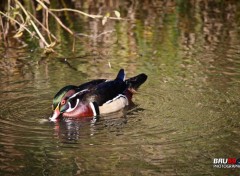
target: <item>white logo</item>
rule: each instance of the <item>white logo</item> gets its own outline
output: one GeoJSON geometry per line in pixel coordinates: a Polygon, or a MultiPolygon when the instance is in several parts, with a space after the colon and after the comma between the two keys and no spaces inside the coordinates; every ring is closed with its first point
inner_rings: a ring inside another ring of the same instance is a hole
{"type": "Polygon", "coordinates": [[[237,158],[214,158],[213,161],[213,167],[216,168],[240,168],[240,158],[236,159],[237,158]]]}

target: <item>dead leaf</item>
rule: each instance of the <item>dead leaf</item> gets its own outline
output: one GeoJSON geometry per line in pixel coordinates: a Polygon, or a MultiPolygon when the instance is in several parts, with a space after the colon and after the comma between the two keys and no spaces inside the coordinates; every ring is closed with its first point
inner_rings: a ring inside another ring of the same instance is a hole
{"type": "Polygon", "coordinates": [[[23,32],[21,31],[17,32],[13,37],[14,38],[20,38],[23,34],[23,32]]]}
{"type": "Polygon", "coordinates": [[[105,24],[107,21],[109,16],[110,18],[110,13],[109,12],[107,13],[106,14],[103,18],[102,21],[102,25],[106,25],[105,24]]]}
{"type": "Polygon", "coordinates": [[[110,17],[110,13],[108,13],[110,12],[106,13],[105,17],[106,15],[106,17],[110,17]]]}
{"type": "Polygon", "coordinates": [[[43,7],[39,4],[38,4],[36,8],[36,11],[38,11],[42,10],[43,7]]]}
{"type": "Polygon", "coordinates": [[[114,12],[116,16],[116,17],[120,19],[121,17],[120,12],[115,10],[114,12]]]}
{"type": "Polygon", "coordinates": [[[102,20],[102,25],[106,25],[105,24],[107,21],[108,17],[104,16],[102,20]]]}

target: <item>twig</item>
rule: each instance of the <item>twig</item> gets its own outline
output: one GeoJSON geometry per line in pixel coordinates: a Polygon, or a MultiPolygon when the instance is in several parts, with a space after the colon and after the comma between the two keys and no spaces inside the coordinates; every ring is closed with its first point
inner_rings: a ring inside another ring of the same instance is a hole
{"type": "Polygon", "coordinates": [[[38,28],[32,20],[30,20],[30,22],[34,28],[38,35],[44,43],[46,46],[47,47],[51,46],[49,45],[51,44],[48,44],[44,37],[42,35],[38,28]]]}
{"type": "Polygon", "coordinates": [[[73,38],[73,43],[72,48],[72,52],[75,52],[75,44],[76,40],[74,36],[73,38]]]}
{"type": "Polygon", "coordinates": [[[59,18],[50,10],[49,10],[45,4],[39,0],[36,0],[45,10],[51,14],[62,27],[72,35],[74,35],[74,34],[69,28],[65,26],[59,18]]]}
{"type": "Polygon", "coordinates": [[[64,11],[69,11],[78,13],[86,16],[92,18],[103,18],[103,16],[101,15],[91,15],[81,11],[73,9],[65,8],[61,8],[63,9],[49,9],[49,10],[57,12],[64,11]]]}
{"type": "MultiPolygon", "coordinates": [[[[63,8],[61,9],[49,9],[49,10],[57,12],[66,11],[75,12],[86,16],[94,19],[97,18],[104,18],[104,16],[102,15],[93,15],[80,11],[75,9],[63,8]]],[[[108,19],[121,20],[127,20],[119,17],[118,17],[107,17],[108,19]]]]}
{"type": "MultiPolygon", "coordinates": [[[[46,31],[48,35],[49,35],[56,40],[58,39],[48,30],[50,29],[48,29],[35,17],[33,16],[35,15],[29,14],[42,28],[46,31]]],[[[49,38],[50,38],[50,37],[49,36],[49,38]]]]}
{"type": "MultiPolygon", "coordinates": [[[[46,21],[45,24],[46,22],[46,27],[49,32],[49,24],[48,17],[49,19],[48,13],[49,15],[48,11],[45,10],[45,16],[46,14],[45,19],[46,17],[46,21]]],[[[53,35],[51,32],[50,34],[53,35]]],[[[49,37],[50,39],[50,36],[49,37]]],[[[56,40],[56,39],[55,38],[55,40],[56,40]]],[[[48,34],[48,35],[49,35],[49,34],[48,34]]]]}
{"type": "Polygon", "coordinates": [[[95,38],[97,38],[108,33],[112,33],[116,31],[115,30],[111,30],[109,31],[105,31],[96,36],[95,38]]]}
{"type": "Polygon", "coordinates": [[[47,47],[49,47],[50,46],[41,33],[38,28],[33,21],[32,19],[31,21],[31,18],[29,14],[18,0],[15,0],[15,1],[23,11],[27,17],[28,19],[29,17],[29,20],[35,30],[40,38],[44,43],[46,46],[47,47]]]}
{"type": "MultiPolygon", "coordinates": [[[[22,24],[18,22],[18,21],[11,17],[7,15],[0,11],[0,15],[1,14],[11,20],[18,24],[19,26],[23,28],[32,36],[34,36],[34,32],[33,34],[29,29],[25,27],[26,26],[22,24]]],[[[39,39],[36,35],[35,37],[38,39],[39,39]]]]}
{"type": "Polygon", "coordinates": [[[6,43],[6,39],[4,35],[4,27],[2,17],[0,14],[0,23],[2,31],[1,34],[2,32],[2,38],[3,36],[4,43],[6,43]]]}
{"type": "Polygon", "coordinates": [[[115,32],[115,30],[111,30],[109,31],[105,31],[97,35],[89,35],[81,33],[76,34],[76,36],[82,36],[91,38],[95,39],[98,38],[103,35],[110,33],[115,32]]]}
{"type": "Polygon", "coordinates": [[[0,23],[2,30],[3,34],[4,32],[4,27],[2,17],[0,14],[0,23]]]}
{"type": "MultiPolygon", "coordinates": [[[[4,34],[5,39],[6,39],[8,34],[9,28],[9,20],[7,20],[5,27],[4,25],[5,29],[4,34]]],[[[10,9],[11,0],[8,0],[7,10],[9,13],[10,9]]],[[[7,42],[7,44],[8,44],[8,43],[7,42]]]]}

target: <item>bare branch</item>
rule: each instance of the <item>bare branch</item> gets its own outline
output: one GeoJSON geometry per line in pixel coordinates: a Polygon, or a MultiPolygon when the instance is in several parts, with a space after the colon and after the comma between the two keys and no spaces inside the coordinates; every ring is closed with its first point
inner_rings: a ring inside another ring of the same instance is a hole
{"type": "Polygon", "coordinates": [[[51,45],[49,44],[48,43],[43,36],[36,25],[32,19],[31,21],[31,16],[29,14],[26,10],[18,0],[15,0],[15,1],[23,11],[27,17],[28,19],[29,17],[29,20],[32,25],[40,38],[44,43],[46,46],[47,47],[48,47],[51,45]]]}
{"type": "Polygon", "coordinates": [[[18,24],[18,25],[24,29],[32,36],[35,36],[38,40],[39,38],[38,37],[33,34],[35,33],[33,33],[26,27],[24,27],[26,26],[22,24],[18,22],[18,21],[11,17],[7,15],[0,11],[0,14],[4,16],[18,24]]]}

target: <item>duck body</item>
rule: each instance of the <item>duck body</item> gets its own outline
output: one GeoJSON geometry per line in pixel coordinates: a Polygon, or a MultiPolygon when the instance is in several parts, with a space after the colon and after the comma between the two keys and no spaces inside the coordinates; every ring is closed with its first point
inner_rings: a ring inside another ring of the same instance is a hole
{"type": "Polygon", "coordinates": [[[97,79],[83,84],[79,86],[75,86],[71,85],[63,87],[54,97],[53,102],[53,114],[50,118],[51,121],[56,121],[62,117],[67,118],[76,118],[91,117],[96,116],[102,114],[106,114],[118,111],[122,109],[128,105],[131,100],[133,94],[138,88],[142,84],[146,81],[148,75],[140,74],[134,77],[125,80],[125,74],[122,68],[117,75],[116,79],[112,80],[102,79],[97,79]]]}

